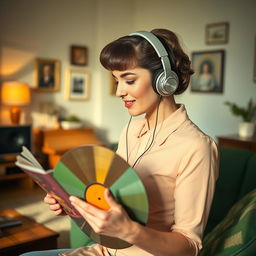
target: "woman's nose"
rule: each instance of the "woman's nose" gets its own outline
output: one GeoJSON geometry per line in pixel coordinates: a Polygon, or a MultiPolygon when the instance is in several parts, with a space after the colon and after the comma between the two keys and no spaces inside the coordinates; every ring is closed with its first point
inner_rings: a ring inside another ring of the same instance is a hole
{"type": "Polygon", "coordinates": [[[124,87],[121,83],[118,83],[116,91],[116,96],[118,97],[122,97],[126,95],[127,93],[124,87]]]}

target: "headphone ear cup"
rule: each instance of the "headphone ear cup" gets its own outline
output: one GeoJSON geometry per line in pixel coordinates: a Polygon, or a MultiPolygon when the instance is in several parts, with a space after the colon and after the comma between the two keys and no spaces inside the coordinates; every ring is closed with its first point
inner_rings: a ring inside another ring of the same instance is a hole
{"type": "Polygon", "coordinates": [[[164,74],[163,70],[161,69],[159,69],[155,71],[153,75],[153,77],[152,86],[155,92],[160,95],[159,90],[160,86],[161,88],[160,83],[160,79],[164,74]]]}
{"type": "Polygon", "coordinates": [[[153,89],[154,89],[156,93],[162,96],[169,96],[173,94],[177,89],[179,84],[179,79],[176,73],[172,71],[171,70],[171,74],[169,77],[165,78],[165,75],[163,71],[159,69],[154,77],[153,89]]]}

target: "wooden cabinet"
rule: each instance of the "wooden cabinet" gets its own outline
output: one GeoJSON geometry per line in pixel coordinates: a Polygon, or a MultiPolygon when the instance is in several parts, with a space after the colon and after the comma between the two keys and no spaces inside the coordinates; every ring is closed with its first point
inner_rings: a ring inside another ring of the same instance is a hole
{"type": "MultiPolygon", "coordinates": [[[[22,172],[18,173],[16,173],[8,174],[4,173],[0,175],[0,182],[11,181],[15,180],[19,180],[19,184],[24,187],[29,188],[33,188],[34,183],[33,182],[28,175],[22,172]]],[[[15,167],[15,161],[0,161],[0,168],[4,168],[15,167]]]]}
{"type": "Polygon", "coordinates": [[[88,127],[84,128],[76,129],[66,129],[68,130],[62,129],[34,129],[33,134],[34,132],[34,138],[35,150],[40,153],[46,154],[48,157],[48,168],[54,168],[57,163],[60,159],[63,154],[69,150],[78,146],[87,144],[104,145],[100,140],[98,140],[93,129],[88,127]]]}
{"type": "Polygon", "coordinates": [[[239,148],[246,149],[252,151],[256,153],[256,134],[254,137],[250,138],[244,138],[240,137],[237,135],[228,135],[224,136],[217,136],[218,142],[219,145],[221,146],[235,148],[239,148]]]}

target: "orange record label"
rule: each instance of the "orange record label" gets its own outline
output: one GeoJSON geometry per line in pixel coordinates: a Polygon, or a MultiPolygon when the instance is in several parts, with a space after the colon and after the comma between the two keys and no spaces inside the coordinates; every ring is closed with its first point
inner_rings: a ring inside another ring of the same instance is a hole
{"type": "Polygon", "coordinates": [[[88,186],[85,191],[85,199],[88,203],[97,207],[104,210],[108,210],[110,207],[107,202],[104,196],[104,191],[107,189],[103,184],[95,183],[88,186]]]}

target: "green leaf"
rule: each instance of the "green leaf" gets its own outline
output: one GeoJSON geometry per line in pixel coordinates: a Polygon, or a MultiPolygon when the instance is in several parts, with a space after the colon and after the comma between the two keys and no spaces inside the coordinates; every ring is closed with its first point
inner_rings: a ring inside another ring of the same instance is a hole
{"type": "Polygon", "coordinates": [[[247,105],[247,107],[241,107],[234,103],[232,103],[228,101],[224,102],[224,104],[230,107],[230,111],[236,116],[241,116],[243,120],[244,121],[251,122],[255,116],[256,114],[256,104],[253,104],[253,100],[251,99],[250,99],[247,105]]]}

